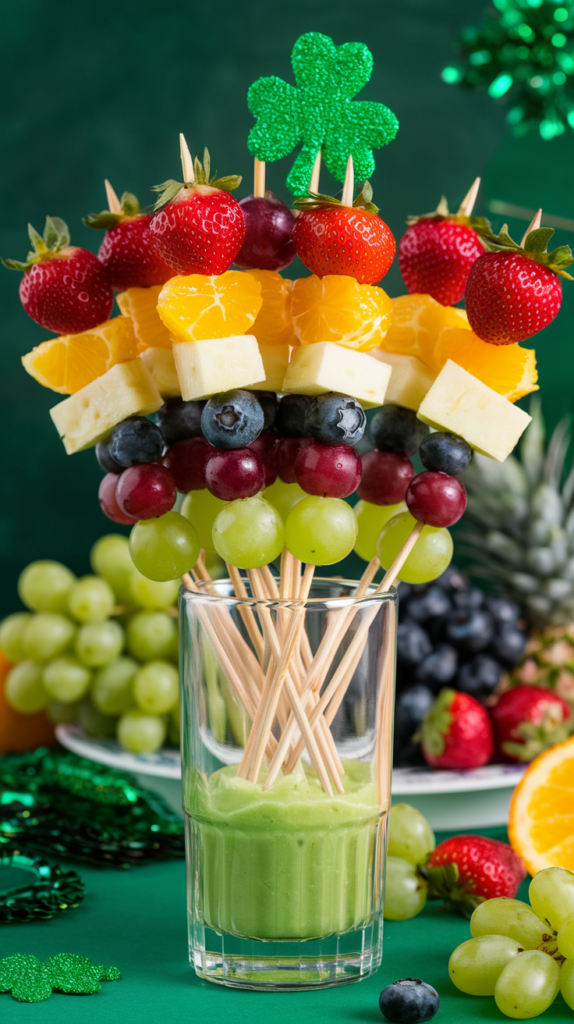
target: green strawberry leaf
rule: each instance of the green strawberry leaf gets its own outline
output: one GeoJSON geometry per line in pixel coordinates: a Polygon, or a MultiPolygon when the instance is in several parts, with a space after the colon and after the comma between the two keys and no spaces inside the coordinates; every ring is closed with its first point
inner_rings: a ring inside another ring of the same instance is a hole
{"type": "Polygon", "coordinates": [[[152,187],[152,191],[160,193],[160,196],[152,208],[157,211],[176,199],[177,197],[184,188],[184,184],[170,179],[159,185],[152,187]]]}
{"type": "Polygon", "coordinates": [[[51,251],[59,251],[70,244],[70,234],[67,225],[61,218],[47,216],[43,236],[45,243],[51,251]]]}
{"type": "Polygon", "coordinates": [[[70,234],[66,224],[60,217],[47,217],[42,237],[32,225],[28,223],[28,234],[33,248],[28,253],[25,261],[21,261],[9,259],[1,259],[2,264],[8,269],[25,271],[45,259],[49,258],[59,252],[70,244],[70,234]]]}
{"type": "Polygon", "coordinates": [[[25,262],[16,260],[0,258],[3,266],[9,269],[20,271],[24,271],[28,270],[32,264],[40,260],[35,260],[31,261],[29,260],[25,262]]]}
{"type": "Polygon", "coordinates": [[[47,251],[48,247],[46,240],[42,237],[30,223],[28,223],[28,233],[30,241],[33,247],[33,254],[41,254],[47,251]]]}
{"type": "Polygon", "coordinates": [[[96,214],[90,214],[85,218],[83,218],[83,223],[87,226],[94,229],[107,230],[119,224],[123,219],[122,214],[116,214],[106,210],[96,214]]]}
{"type": "Polygon", "coordinates": [[[525,239],[524,248],[525,252],[538,253],[546,252],[549,240],[554,234],[554,229],[549,227],[541,227],[530,232],[525,239]]]}
{"type": "Polygon", "coordinates": [[[137,198],[134,194],[127,192],[123,192],[121,199],[121,209],[124,216],[131,217],[137,216],[140,212],[140,205],[137,198]]]}
{"type": "Polygon", "coordinates": [[[242,180],[242,176],[236,175],[231,175],[229,176],[225,176],[221,178],[213,178],[209,183],[213,188],[228,192],[233,191],[238,188],[242,180]]]}

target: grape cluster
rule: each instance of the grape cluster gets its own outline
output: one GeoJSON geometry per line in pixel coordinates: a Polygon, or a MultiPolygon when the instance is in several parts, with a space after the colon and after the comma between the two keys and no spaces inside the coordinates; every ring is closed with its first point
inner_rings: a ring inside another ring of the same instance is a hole
{"type": "Polygon", "coordinates": [[[518,662],[524,651],[527,638],[525,624],[520,620],[518,607],[505,598],[487,596],[479,589],[471,585],[464,574],[452,565],[431,584],[413,585],[402,583],[399,589],[399,621],[397,641],[397,695],[395,709],[395,766],[404,767],[425,764],[418,736],[424,718],[440,690],[445,687],[464,692],[486,704],[498,686],[503,675],[518,662]]]}
{"type": "Polygon", "coordinates": [[[567,1005],[574,1010],[574,872],[558,867],[552,867],[538,872],[530,883],[529,893],[530,905],[515,899],[499,898],[488,900],[476,908],[470,921],[471,938],[455,949],[449,961],[449,975],[457,988],[470,995],[493,996],[498,1008],[503,1014],[516,1019],[531,1018],[543,1013],[554,1001],[559,992],[567,1005]]]}
{"type": "Polygon", "coordinates": [[[126,749],[136,754],[158,751],[166,741],[179,745],[179,699],[177,599],[179,581],[154,582],[141,574],[133,564],[126,537],[112,534],[100,538],[89,555],[93,574],[77,578],[65,565],[50,561],[36,561],[24,569],[18,581],[19,596],[29,611],[9,615],[0,625],[0,649],[14,665],[6,678],[5,693],[9,705],[22,714],[32,714],[45,709],[53,722],[77,722],[88,735],[116,737],[126,749]]]}
{"type": "Polygon", "coordinates": [[[394,804],[389,813],[389,834],[386,873],[384,916],[387,920],[401,921],[410,919],[420,913],[426,904],[429,884],[417,870],[418,866],[425,863],[436,844],[435,837],[429,823],[417,809],[407,804],[394,804]]]}

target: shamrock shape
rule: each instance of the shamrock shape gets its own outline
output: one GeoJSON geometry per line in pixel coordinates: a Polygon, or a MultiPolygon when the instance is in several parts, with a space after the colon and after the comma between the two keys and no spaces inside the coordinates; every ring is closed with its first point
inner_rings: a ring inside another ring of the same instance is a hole
{"type": "Polygon", "coordinates": [[[248,147],[252,155],[263,161],[275,161],[287,155],[301,142],[302,148],[287,178],[287,185],[295,195],[307,194],[313,165],[319,149],[328,169],[339,182],[344,181],[348,158],[351,154],[357,180],[368,179],[375,169],[373,150],[391,141],[397,133],[398,121],[395,115],[382,103],[352,100],[370,79],[374,59],[367,45],[360,43],[347,43],[337,48],[330,37],[315,32],[302,35],[293,46],[292,63],[297,86],[293,87],[276,76],[260,78],[248,90],[248,106],[258,121],[248,137],[248,147]]]}
{"type": "Polygon", "coordinates": [[[32,955],[16,954],[0,960],[0,992],[11,992],[14,999],[24,1002],[38,1002],[48,1000],[54,990],[69,994],[92,994],[98,992],[101,987],[100,982],[117,980],[121,976],[118,968],[92,964],[88,958],[74,954],[61,953],[50,957],[44,964],[32,955]]]}

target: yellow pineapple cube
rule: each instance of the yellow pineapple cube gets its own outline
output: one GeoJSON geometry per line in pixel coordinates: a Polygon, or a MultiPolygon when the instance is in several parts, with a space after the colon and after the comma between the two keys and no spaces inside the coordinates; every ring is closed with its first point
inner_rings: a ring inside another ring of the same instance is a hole
{"type": "Polygon", "coordinates": [[[283,391],[311,395],[318,395],[333,391],[353,396],[365,406],[377,406],[383,403],[391,375],[391,368],[388,364],[374,360],[370,354],[353,350],[332,342],[319,342],[294,349],[283,382],[283,391]]]}
{"type": "Polygon", "coordinates": [[[169,349],[153,347],[144,350],[139,357],[144,363],[151,374],[161,395],[165,397],[181,397],[181,390],[176,369],[173,351],[169,349]]]}
{"type": "Polygon", "coordinates": [[[385,403],[399,405],[416,411],[432,384],[436,376],[421,360],[414,356],[388,352],[379,348],[370,352],[371,356],[391,367],[391,378],[385,396],[385,403]]]}
{"type": "Polygon", "coordinates": [[[263,390],[281,392],[283,388],[283,382],[289,361],[290,346],[281,344],[259,344],[259,351],[262,359],[265,372],[265,379],[252,385],[247,385],[246,389],[263,390]]]}
{"type": "Polygon", "coordinates": [[[207,398],[216,393],[257,384],[265,379],[265,370],[256,339],[253,335],[237,335],[237,336],[173,343],[173,354],[182,397],[186,401],[207,398]]]}

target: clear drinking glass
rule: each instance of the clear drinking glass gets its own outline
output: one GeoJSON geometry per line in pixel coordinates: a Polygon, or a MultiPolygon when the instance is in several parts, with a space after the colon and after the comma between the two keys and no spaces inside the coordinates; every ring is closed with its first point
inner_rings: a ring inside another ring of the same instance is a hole
{"type": "Polygon", "coordinates": [[[196,591],[180,590],[183,800],[186,824],[189,942],[190,961],[200,977],[231,986],[255,989],[281,990],[323,987],[360,980],[378,969],[382,956],[382,921],[387,812],[390,805],[397,599],[394,591],[355,598],[356,583],[331,579],[314,579],[307,600],[254,599],[248,579],[243,580],[239,600],[228,579],[197,586],[196,591]]]}

